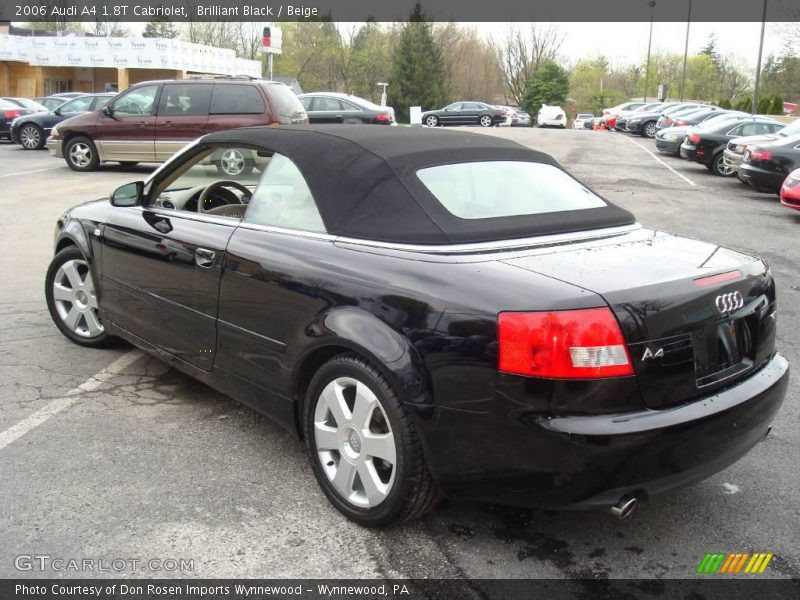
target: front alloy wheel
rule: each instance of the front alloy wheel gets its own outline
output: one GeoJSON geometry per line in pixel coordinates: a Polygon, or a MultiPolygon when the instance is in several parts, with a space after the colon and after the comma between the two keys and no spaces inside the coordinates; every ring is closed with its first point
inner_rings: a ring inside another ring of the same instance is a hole
{"type": "Polygon", "coordinates": [[[22,147],[27,150],[34,150],[41,149],[44,144],[44,138],[42,130],[35,125],[24,125],[19,132],[19,140],[22,147]]]}
{"type": "Polygon", "coordinates": [[[434,115],[428,115],[425,120],[425,124],[429,127],[434,127],[438,126],[439,122],[438,118],[434,115]]]}
{"type": "Polygon", "coordinates": [[[49,311],[54,322],[61,332],[72,341],[81,345],[93,347],[106,346],[111,339],[100,319],[98,312],[98,302],[92,275],[86,259],[78,248],[71,246],[60,251],[53,259],[47,273],[45,285],[45,294],[49,311]]]}
{"type": "Polygon", "coordinates": [[[654,138],[656,134],[656,123],[651,121],[644,125],[643,130],[645,136],[649,138],[654,138]]]}
{"type": "Polygon", "coordinates": [[[480,125],[483,127],[490,127],[492,124],[492,117],[488,115],[482,115],[480,119],[480,125]]]}
{"type": "Polygon", "coordinates": [[[417,432],[392,386],[376,368],[356,355],[336,356],[320,368],[309,385],[304,404],[304,435],[314,474],[323,491],[334,506],[348,518],[364,526],[380,527],[417,518],[435,506],[440,496],[426,466],[417,432]]]}
{"type": "Polygon", "coordinates": [[[95,147],[91,140],[84,136],[80,136],[75,138],[70,139],[66,144],[64,152],[66,162],[71,169],[77,171],[92,171],[98,168],[99,162],[99,158],[95,147]]]}

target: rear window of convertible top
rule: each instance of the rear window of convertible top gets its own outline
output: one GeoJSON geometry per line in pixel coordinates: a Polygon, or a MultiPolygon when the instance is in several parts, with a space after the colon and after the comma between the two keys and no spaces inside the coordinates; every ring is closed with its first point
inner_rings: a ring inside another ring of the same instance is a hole
{"type": "Polygon", "coordinates": [[[485,161],[457,163],[424,168],[417,171],[417,176],[448,212],[462,219],[482,219],[542,214],[605,207],[607,203],[577,181],[557,168],[547,164],[519,161],[485,161]]]}

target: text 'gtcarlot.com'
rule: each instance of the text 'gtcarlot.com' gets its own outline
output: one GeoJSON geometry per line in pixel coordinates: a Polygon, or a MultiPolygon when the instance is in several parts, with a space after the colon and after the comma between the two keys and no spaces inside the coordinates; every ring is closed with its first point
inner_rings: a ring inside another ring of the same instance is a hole
{"type": "Polygon", "coordinates": [[[125,572],[148,571],[165,571],[170,572],[194,570],[194,559],[152,558],[148,559],[132,558],[99,559],[89,558],[73,558],[53,557],[49,555],[30,555],[24,554],[16,557],[14,561],[15,568],[20,571],[58,571],[81,572],[125,572]]]}

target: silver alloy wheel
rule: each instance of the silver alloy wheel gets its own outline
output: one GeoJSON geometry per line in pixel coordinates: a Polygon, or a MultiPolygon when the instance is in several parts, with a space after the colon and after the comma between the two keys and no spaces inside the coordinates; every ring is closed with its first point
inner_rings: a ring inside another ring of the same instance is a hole
{"type": "Polygon", "coordinates": [[[492,125],[492,119],[489,115],[485,115],[481,117],[480,122],[481,126],[486,127],[488,127],[492,125]]]}
{"type": "Polygon", "coordinates": [[[37,127],[29,125],[22,128],[20,132],[20,144],[27,149],[35,149],[39,148],[41,141],[41,132],[37,127]]]}
{"type": "Polygon", "coordinates": [[[220,160],[221,169],[228,175],[234,176],[239,175],[245,170],[246,160],[243,154],[236,150],[231,149],[224,152],[220,160]]]}
{"type": "Polygon", "coordinates": [[[68,260],[58,269],[52,283],[54,303],[59,316],[68,328],[76,334],[85,338],[94,338],[103,334],[105,330],[98,316],[98,306],[92,278],[87,263],[83,260],[68,260]]]}
{"type": "Polygon", "coordinates": [[[725,163],[723,154],[717,158],[717,169],[720,175],[725,176],[730,176],[735,172],[732,168],[725,163]]]}
{"type": "Polygon", "coordinates": [[[385,500],[393,486],[396,468],[396,443],[387,416],[377,397],[367,385],[351,377],[339,377],[326,385],[318,398],[314,418],[314,431],[316,451],[322,470],[340,497],[358,508],[373,508],[385,500]]]}
{"type": "Polygon", "coordinates": [[[81,168],[87,167],[91,163],[92,157],[92,149],[86,142],[75,142],[70,147],[69,152],[70,160],[76,167],[81,168]]]}
{"type": "Polygon", "coordinates": [[[656,131],[656,124],[652,122],[648,122],[645,127],[644,132],[647,137],[651,138],[655,137],[656,131]]]}
{"type": "Polygon", "coordinates": [[[438,124],[438,119],[435,115],[431,115],[427,117],[426,118],[426,125],[429,127],[436,127],[438,124]]]}

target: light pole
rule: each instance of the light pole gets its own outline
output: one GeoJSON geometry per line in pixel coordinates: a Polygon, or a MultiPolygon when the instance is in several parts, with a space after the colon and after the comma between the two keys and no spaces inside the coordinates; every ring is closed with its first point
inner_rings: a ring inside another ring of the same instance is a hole
{"type": "Polygon", "coordinates": [[[653,26],[654,14],[654,7],[656,4],[655,0],[651,0],[647,3],[651,10],[650,32],[649,37],[647,57],[646,68],[646,73],[644,95],[644,102],[647,102],[647,92],[649,84],[649,72],[653,26]]]}
{"type": "Polygon", "coordinates": [[[756,74],[754,92],[751,109],[751,114],[755,114],[757,107],[760,91],[761,66],[762,62],[763,44],[764,39],[767,5],[767,0],[764,0],[762,18],[760,39],[757,63],[756,70],[756,74]]]}
{"type": "Polygon", "coordinates": [[[384,107],[386,106],[387,98],[386,90],[389,84],[386,82],[378,82],[377,85],[382,88],[381,99],[381,106],[384,107]]]}
{"type": "Polygon", "coordinates": [[[692,6],[692,0],[689,0],[689,7],[688,12],[686,33],[684,57],[683,64],[682,77],[680,89],[680,100],[683,101],[684,97],[687,67],[688,48],[692,6]]]}

